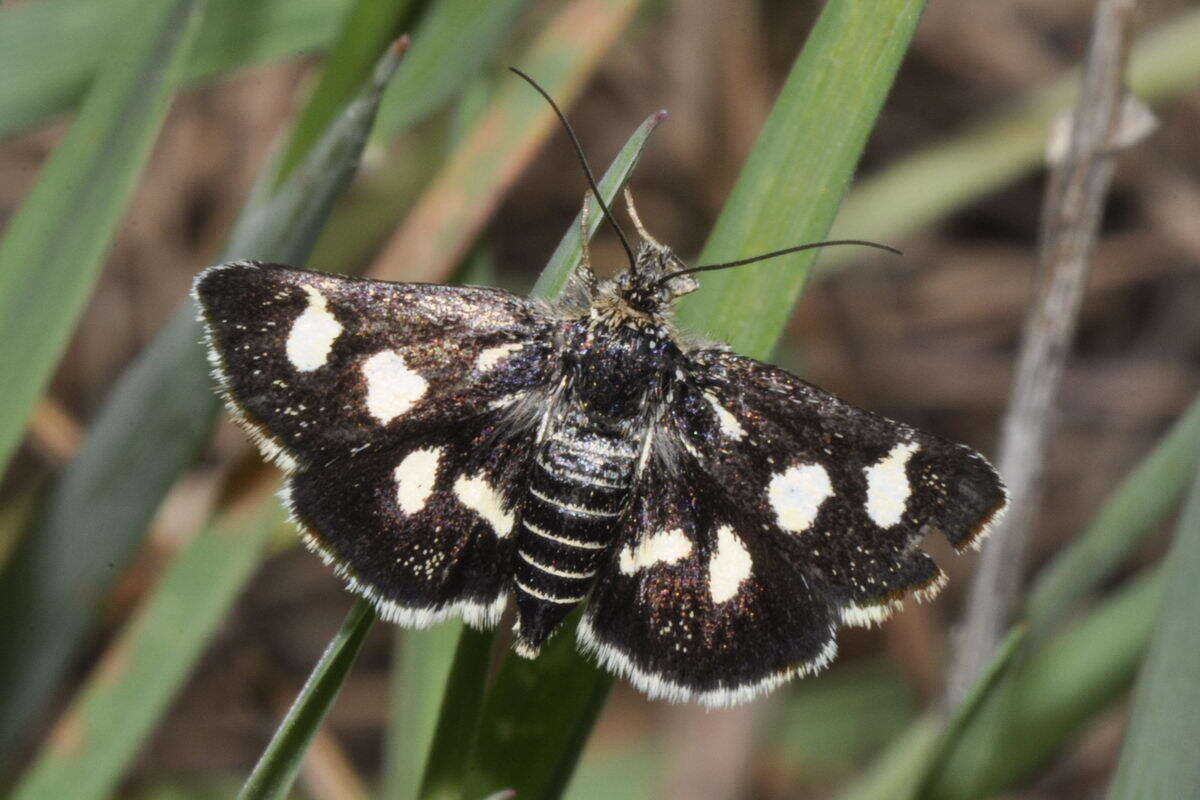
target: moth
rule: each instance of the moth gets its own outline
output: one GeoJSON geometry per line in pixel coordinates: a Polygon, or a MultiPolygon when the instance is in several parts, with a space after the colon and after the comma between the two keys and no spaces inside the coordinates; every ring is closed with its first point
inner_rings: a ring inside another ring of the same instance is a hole
{"type": "Polygon", "coordinates": [[[229,407],[266,455],[289,474],[281,494],[309,545],[387,620],[420,628],[457,615],[474,627],[495,627],[511,597],[515,602],[514,650],[530,659],[576,605],[587,603],[576,633],[580,647],[652,697],[722,706],[749,700],[798,675],[813,673],[834,659],[838,626],[879,623],[899,608],[905,594],[932,599],[947,577],[917,545],[934,530],[960,550],[976,545],[1006,505],[1006,493],[994,469],[974,450],[859,409],[778,368],[684,336],[672,325],[671,303],[698,287],[695,272],[645,230],[627,193],[628,210],[640,237],[629,268],[610,280],[596,277],[585,254],[561,299],[547,304],[491,288],[383,282],[247,261],[208,267],[194,285],[216,378],[229,407]]]}

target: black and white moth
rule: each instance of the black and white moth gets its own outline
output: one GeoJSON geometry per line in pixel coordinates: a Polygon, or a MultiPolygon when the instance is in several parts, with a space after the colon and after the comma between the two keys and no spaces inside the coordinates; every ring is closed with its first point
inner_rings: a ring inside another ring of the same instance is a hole
{"type": "Polygon", "coordinates": [[[421,628],[455,615],[482,629],[497,624],[510,597],[516,598],[515,650],[530,658],[578,603],[587,603],[577,634],[579,646],[652,697],[722,706],[752,699],[797,675],[814,673],[833,660],[838,626],[875,624],[892,615],[908,592],[927,600],[944,586],[945,575],[917,545],[938,530],[960,551],[978,543],[1006,505],[1006,492],[993,468],[973,450],[857,408],[779,369],[682,336],[671,324],[671,303],[699,286],[690,269],[645,231],[626,195],[641,241],[635,254],[601,200],[630,257],[630,268],[611,280],[598,280],[584,255],[561,300],[547,304],[490,288],[381,282],[248,261],[212,266],[194,284],[216,377],[229,407],[267,456],[289,474],[281,494],[309,545],[386,619],[421,628]]]}
{"type": "Polygon", "coordinates": [[[775,367],[681,337],[670,322],[671,301],[698,287],[669,249],[644,233],[633,269],[600,282],[584,260],[562,300],[548,305],[495,289],[372,281],[253,262],[235,262],[203,270],[194,283],[216,375],[230,407],[264,452],[289,474],[282,494],[309,544],[388,620],[420,628],[457,614],[475,627],[495,626],[510,596],[516,599],[515,649],[531,658],[574,605],[587,601],[578,644],[651,696],[720,706],[741,702],[831,662],[838,625],[867,625],[888,618],[908,591],[929,599],[942,588],[946,576],[917,545],[928,532],[939,530],[959,550],[978,543],[1006,503],[996,472],[976,451],[861,410],[775,367]]]}

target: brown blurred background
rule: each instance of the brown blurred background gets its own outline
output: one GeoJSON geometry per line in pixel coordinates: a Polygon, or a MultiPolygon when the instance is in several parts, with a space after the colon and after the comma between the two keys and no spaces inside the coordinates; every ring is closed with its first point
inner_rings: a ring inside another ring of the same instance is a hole
{"type": "MultiPolygon", "coordinates": [[[[893,244],[906,252],[902,259],[868,256],[825,279],[811,280],[775,360],[855,403],[992,452],[1032,283],[1043,170],[893,244]]],[[[1030,559],[1035,568],[1073,532],[1200,387],[1200,93],[1191,92],[1158,109],[1160,129],[1120,158],[1061,401],[1062,421],[1052,450],[1047,494],[1030,559]]],[[[32,435],[8,477],[8,492],[30,484],[62,461],[116,377],[181,300],[195,271],[212,260],[268,151],[303,96],[314,60],[252,69],[183,94],[175,105],[96,290],[32,435]]],[[[625,33],[569,114],[595,162],[604,164],[638,122],[659,106],[670,110],[632,181],[643,217],[658,238],[690,257],[702,243],[821,4],[801,1],[650,3],[625,33]]],[[[332,573],[300,548],[290,546],[271,557],[226,623],[126,786],[131,795],[158,781],[245,774],[351,602],[332,573]]],[[[859,167],[863,176],[956,133],[1079,64],[1094,3],[1083,0],[932,1],[859,167]]],[[[819,797],[831,794],[869,753],[788,758],[758,744],[763,733],[757,708],[711,713],[648,702],[619,682],[589,747],[585,769],[602,775],[607,755],[651,747],[661,760],[647,780],[659,797],[819,797]]],[[[893,719],[937,697],[972,557],[957,558],[932,546],[953,581],[935,604],[913,604],[881,629],[843,631],[839,664],[817,681],[855,680],[856,671],[886,670],[903,692],[882,703],[880,743],[893,719]]],[[[562,136],[554,134],[506,198],[484,234],[503,285],[528,288],[578,208],[584,185],[562,136]]],[[[327,723],[332,742],[368,780],[378,771],[391,630],[378,625],[327,723]]],[[[225,429],[203,469],[170,497],[146,554],[124,578],[106,613],[114,631],[154,578],[162,556],[210,502],[217,466],[240,447],[240,434],[225,429]]],[[[1104,786],[1115,759],[1123,717],[1119,710],[1102,717],[1024,798],[1085,796],[1104,786]]],[[[15,210],[64,127],[59,124],[0,141],[0,220],[15,210]]],[[[1142,2],[1140,23],[1145,30],[1194,5],[1184,0],[1142,2]]],[[[371,152],[350,201],[369,198],[384,157],[371,152]]],[[[592,257],[601,270],[621,263],[616,243],[601,235],[592,257]]]]}

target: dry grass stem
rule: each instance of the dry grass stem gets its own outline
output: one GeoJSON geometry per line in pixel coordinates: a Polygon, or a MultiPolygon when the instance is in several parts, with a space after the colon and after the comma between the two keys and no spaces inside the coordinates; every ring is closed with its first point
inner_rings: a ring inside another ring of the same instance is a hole
{"type": "Polygon", "coordinates": [[[1022,582],[1025,551],[1038,510],[1048,445],[1055,426],[1056,404],[1087,278],[1090,252],[1096,239],[1115,160],[1114,136],[1119,130],[1125,91],[1123,81],[1133,29],[1135,0],[1102,0],[1095,14],[1079,102],[1073,113],[1066,155],[1051,173],[1043,208],[1039,254],[1039,280],[1035,300],[1026,321],[1009,404],[1001,432],[998,466],[1010,489],[1010,509],[986,545],[970,591],[966,616],[948,686],[949,706],[957,704],[990,658],[1008,625],[1010,612],[1022,582]]]}

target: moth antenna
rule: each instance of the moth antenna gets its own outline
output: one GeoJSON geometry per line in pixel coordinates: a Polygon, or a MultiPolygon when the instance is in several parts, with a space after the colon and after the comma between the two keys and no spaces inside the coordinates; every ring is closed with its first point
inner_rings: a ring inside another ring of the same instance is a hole
{"type": "Polygon", "coordinates": [[[831,240],[799,245],[739,260],[717,264],[705,265],[683,269],[663,276],[657,283],[661,284],[677,276],[706,271],[712,271],[736,267],[800,251],[830,246],[854,245],[870,247],[886,251],[898,255],[904,255],[899,249],[883,244],[866,240],[847,239],[849,240],[831,240]]]}
{"type": "Polygon", "coordinates": [[[548,93],[532,78],[518,68],[509,66],[510,70],[530,84],[549,104],[559,119],[574,147],[590,188],[605,216],[617,234],[626,253],[632,269],[636,269],[636,258],[625,234],[612,214],[600,193],[595,179],[580,142],[564,114],[548,93]]]}
{"type": "Polygon", "coordinates": [[[635,229],[642,240],[650,243],[660,249],[664,247],[651,235],[648,232],[642,223],[635,207],[631,191],[628,187],[625,187],[623,192],[628,212],[634,224],[635,229]]]}

